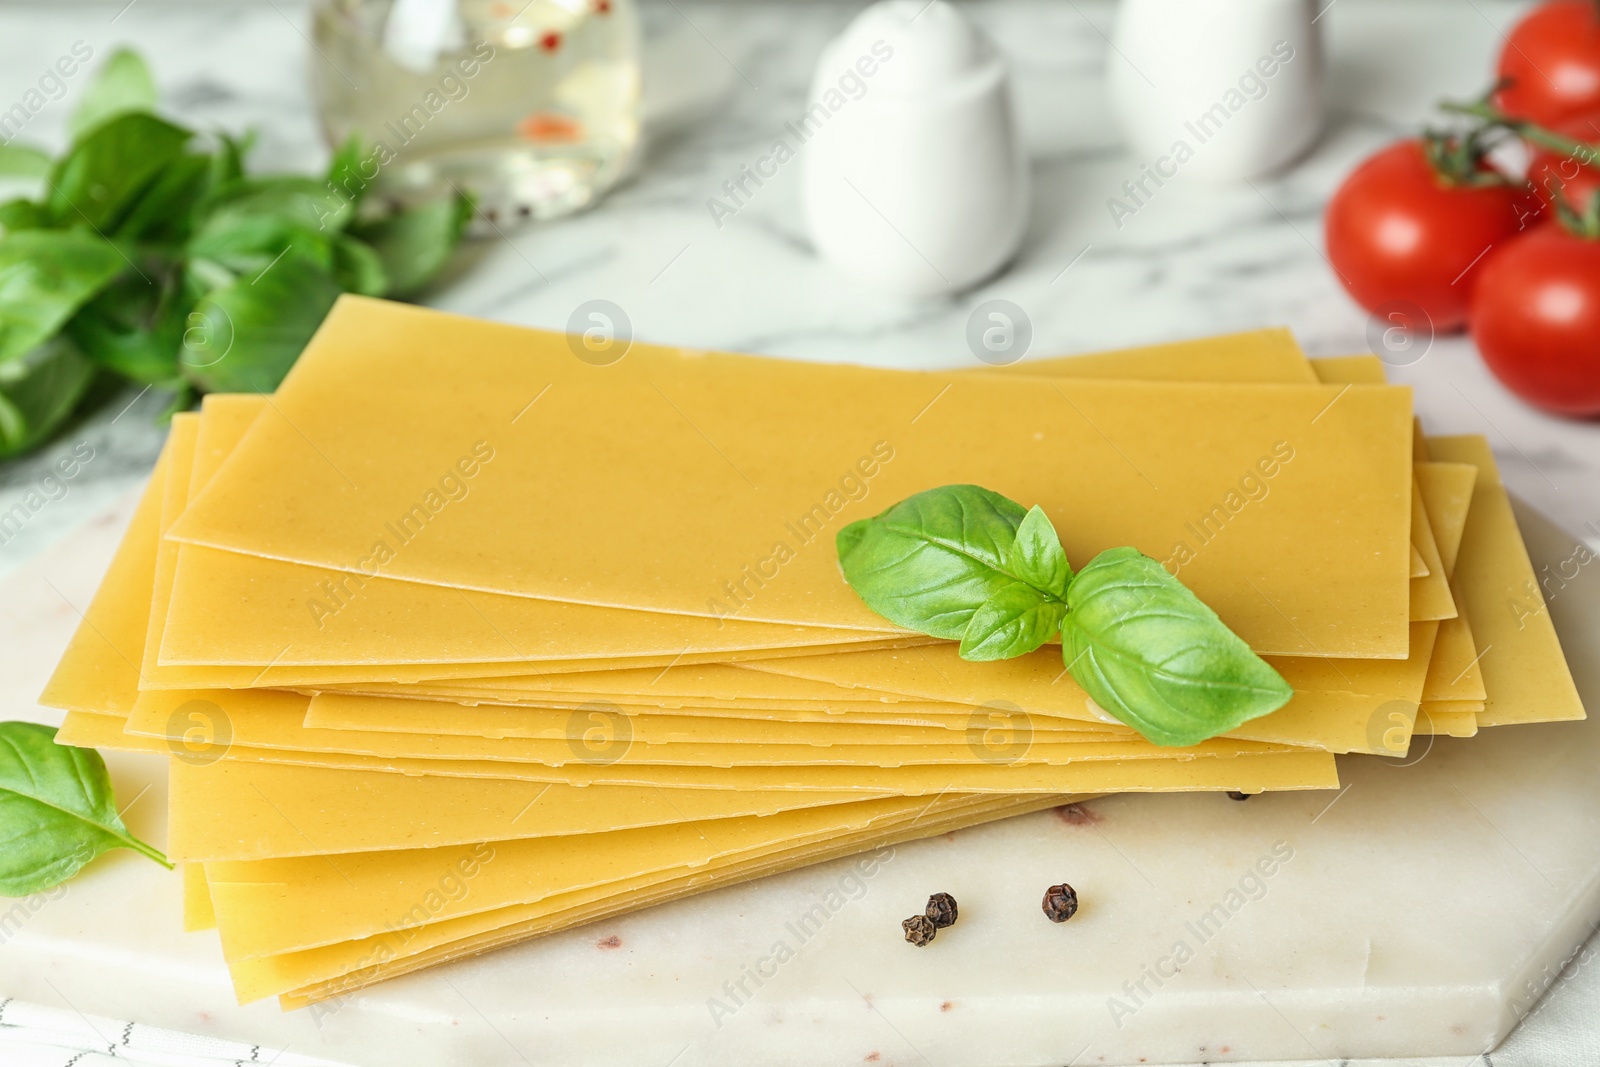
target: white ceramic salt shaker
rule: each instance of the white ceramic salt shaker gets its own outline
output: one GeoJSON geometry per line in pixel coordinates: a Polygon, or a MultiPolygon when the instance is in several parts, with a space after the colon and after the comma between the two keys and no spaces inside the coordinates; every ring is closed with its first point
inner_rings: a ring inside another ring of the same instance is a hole
{"type": "Polygon", "coordinates": [[[1029,208],[1029,176],[1011,102],[1007,65],[992,41],[952,6],[940,0],[886,0],[865,10],[825,49],[817,67],[806,114],[789,128],[802,141],[802,201],[813,244],[824,257],[849,275],[877,289],[903,296],[925,296],[964,289],[991,275],[1016,254],[1029,208]]]}
{"type": "Polygon", "coordinates": [[[1121,0],[1107,64],[1110,94],[1128,146],[1164,179],[1182,175],[1219,180],[1239,180],[1268,173],[1294,160],[1313,144],[1322,129],[1322,52],[1315,0],[1121,0]]]}

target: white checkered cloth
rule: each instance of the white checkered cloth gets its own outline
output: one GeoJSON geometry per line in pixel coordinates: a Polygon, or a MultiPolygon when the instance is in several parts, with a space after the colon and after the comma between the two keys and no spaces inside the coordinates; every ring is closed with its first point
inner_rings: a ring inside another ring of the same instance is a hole
{"type": "Polygon", "coordinates": [[[344,1067],[328,1060],[138,1024],[101,1018],[0,998],[0,1063],[7,1067],[230,1067],[255,1064],[277,1067],[344,1067]]]}

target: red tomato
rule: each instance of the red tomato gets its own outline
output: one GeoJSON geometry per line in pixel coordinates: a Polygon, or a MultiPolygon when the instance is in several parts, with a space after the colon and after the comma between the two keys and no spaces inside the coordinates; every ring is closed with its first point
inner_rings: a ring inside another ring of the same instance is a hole
{"type": "Polygon", "coordinates": [[[1545,225],[1489,254],[1482,268],[1471,313],[1471,332],[1487,364],[1504,385],[1526,401],[1561,415],[1591,417],[1600,415],[1600,241],[1575,236],[1556,225],[1545,225]]]}
{"type": "Polygon", "coordinates": [[[1517,234],[1524,219],[1538,206],[1523,189],[1506,185],[1470,185],[1448,182],[1435,172],[1418,139],[1398,142],[1364,161],[1345,180],[1328,205],[1324,223],[1327,255],[1351,296],[1368,311],[1391,317],[1397,304],[1417,306],[1430,322],[1406,322],[1407,327],[1449,331],[1465,326],[1469,296],[1481,258],[1490,247],[1517,234]]]}
{"type": "Polygon", "coordinates": [[[1537,7],[1509,33],[1497,66],[1498,76],[1510,84],[1496,93],[1496,104],[1508,114],[1549,126],[1577,112],[1600,108],[1600,15],[1593,0],[1552,0],[1537,7]]]}
{"type": "MultiPolygon", "coordinates": [[[[1600,185],[1600,155],[1577,159],[1556,150],[1532,145],[1528,175],[1535,192],[1548,208],[1555,208],[1554,190],[1559,189],[1567,204],[1581,214],[1600,185]]],[[[1579,141],[1590,143],[1600,142],[1600,110],[1567,117],[1552,127],[1553,131],[1579,141]]]]}

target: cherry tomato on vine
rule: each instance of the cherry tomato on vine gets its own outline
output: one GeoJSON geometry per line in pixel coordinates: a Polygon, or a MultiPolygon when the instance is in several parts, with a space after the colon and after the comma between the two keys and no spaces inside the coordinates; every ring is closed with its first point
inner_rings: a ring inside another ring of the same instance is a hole
{"type": "Polygon", "coordinates": [[[1401,140],[1367,159],[1347,177],[1328,205],[1324,222],[1327,254],[1346,289],[1362,307],[1412,329],[1455,330],[1465,325],[1470,294],[1480,262],[1490,248],[1515,236],[1540,207],[1523,187],[1515,186],[1483,164],[1480,150],[1473,142],[1430,138],[1401,140]],[[1407,322],[1418,308],[1427,322],[1407,322]]]}
{"type": "Polygon", "coordinates": [[[1471,332],[1488,367],[1507,388],[1528,402],[1558,414],[1583,417],[1600,416],[1600,239],[1574,234],[1558,223],[1539,226],[1523,237],[1492,252],[1483,265],[1471,311],[1471,332]]]}
{"type": "Polygon", "coordinates": [[[1600,109],[1600,11],[1592,0],[1551,0],[1538,6],[1509,32],[1496,69],[1504,85],[1495,94],[1496,104],[1509,115],[1550,126],[1575,113],[1600,109]]]}

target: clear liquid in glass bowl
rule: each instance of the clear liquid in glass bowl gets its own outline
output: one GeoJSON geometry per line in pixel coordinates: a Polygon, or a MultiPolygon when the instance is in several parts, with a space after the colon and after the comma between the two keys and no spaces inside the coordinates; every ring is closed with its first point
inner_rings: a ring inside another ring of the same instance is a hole
{"type": "Polygon", "coordinates": [[[640,50],[637,14],[632,0],[322,0],[313,11],[312,85],[325,135],[334,146],[358,132],[369,150],[359,176],[401,203],[431,198],[453,188],[474,195],[484,230],[521,220],[555,218],[585,208],[624,174],[639,142],[640,50]]]}

